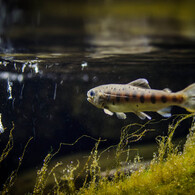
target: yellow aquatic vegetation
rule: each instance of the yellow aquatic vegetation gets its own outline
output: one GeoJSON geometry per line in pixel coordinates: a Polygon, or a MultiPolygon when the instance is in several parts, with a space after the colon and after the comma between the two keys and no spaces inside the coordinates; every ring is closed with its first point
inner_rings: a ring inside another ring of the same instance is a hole
{"type": "MultiPolygon", "coordinates": [[[[20,167],[22,163],[24,156],[25,153],[28,146],[30,142],[33,138],[32,136],[27,142],[25,146],[22,154],[19,158],[19,162],[17,168],[11,172],[10,176],[8,177],[6,181],[3,185],[3,191],[2,189],[1,194],[8,194],[10,192],[11,188],[14,184],[16,179],[17,179],[17,175],[20,167]]],[[[14,124],[13,122],[13,127],[10,131],[9,139],[7,144],[5,148],[2,153],[0,160],[0,163],[4,160],[12,149],[13,147],[13,137],[12,133],[14,129],[14,124]]]]}
{"type": "Polygon", "coordinates": [[[48,165],[51,160],[55,154],[50,154],[50,153],[44,158],[43,165],[40,170],[37,171],[37,176],[33,192],[33,194],[43,194],[46,186],[47,181],[49,177],[54,171],[58,166],[62,165],[62,163],[58,163],[50,170],[48,170],[48,165]]]}
{"type": "Polygon", "coordinates": [[[101,156],[102,155],[98,154],[98,147],[101,140],[102,139],[99,139],[92,151],[90,156],[91,160],[91,165],[90,163],[89,169],[91,180],[91,185],[95,185],[98,179],[99,176],[100,178],[100,173],[101,169],[99,165],[99,160],[101,156]]]}
{"type": "Polygon", "coordinates": [[[9,139],[3,151],[2,152],[2,153],[0,157],[0,163],[4,160],[12,149],[13,147],[13,133],[12,135],[14,128],[14,124],[13,122],[13,126],[11,130],[10,129],[9,139]]]}
{"type": "MultiPolygon", "coordinates": [[[[125,162],[130,163],[129,155],[131,151],[128,144],[139,140],[144,136],[146,132],[153,131],[153,129],[148,129],[148,124],[157,123],[153,121],[149,121],[143,125],[139,124],[132,124],[122,128],[120,140],[118,144],[109,147],[102,151],[98,151],[99,143],[107,140],[95,139],[86,135],[81,136],[74,143],[61,143],[58,149],[55,153],[49,153],[44,159],[42,167],[37,172],[37,176],[32,194],[80,194],[160,194],[193,194],[195,187],[195,122],[195,114],[191,114],[187,115],[176,115],[169,127],[167,136],[159,136],[156,138],[158,145],[158,151],[148,166],[140,166],[138,170],[125,173],[123,170],[122,159],[125,153],[125,162]],[[95,141],[95,145],[87,159],[83,167],[81,167],[80,162],[74,163],[73,162],[65,167],[64,168],[62,162],[57,162],[52,168],[50,165],[51,161],[56,154],[59,153],[62,146],[72,146],[85,136],[95,141]],[[178,147],[174,147],[172,140],[174,133],[182,122],[188,118],[192,118],[192,125],[182,152],[178,151],[178,147]],[[111,148],[115,148],[115,156],[116,168],[115,173],[112,178],[102,177],[100,161],[103,154],[111,148]],[[74,186],[81,175],[86,176],[83,180],[83,186],[79,189],[74,186]],[[53,176],[54,181],[52,186],[48,184],[48,177],[53,176]],[[55,171],[60,166],[63,168],[60,174],[55,171]]],[[[18,168],[12,172],[5,184],[3,189],[2,194],[7,194],[14,183],[25,152],[28,145],[32,138],[30,138],[25,147],[19,162],[18,168]]],[[[8,142],[1,156],[1,161],[6,158],[13,147],[13,143],[12,128],[8,142]]],[[[134,165],[140,162],[141,157],[137,155],[134,160],[134,165]]]]}
{"type": "MultiPolygon", "coordinates": [[[[99,166],[99,162],[101,155],[98,151],[98,147],[101,141],[106,141],[104,140],[99,139],[95,144],[95,145],[87,159],[87,160],[82,170],[77,176],[76,178],[78,178],[84,171],[85,173],[85,177],[82,188],[80,188],[80,191],[82,191],[82,189],[86,189],[89,186],[93,186],[95,189],[96,184],[98,181],[100,177],[101,169],[100,164],[99,166]],[[90,183],[89,181],[90,179],[90,183]]],[[[64,191],[61,192],[64,193],[64,191]]],[[[75,191],[74,193],[76,193],[75,191]]]]}
{"type": "Polygon", "coordinates": [[[86,173],[85,181],[83,185],[84,186],[85,186],[89,177],[92,178],[93,183],[97,182],[96,181],[97,172],[100,173],[100,168],[98,168],[97,161],[98,163],[99,159],[97,151],[98,146],[101,141],[106,141],[100,139],[98,140],[90,136],[86,135],[82,135],[82,136],[78,138],[75,142],[71,143],[60,143],[60,145],[57,151],[53,154],[49,153],[45,158],[42,166],[40,170],[37,171],[37,176],[33,192],[33,194],[44,194],[47,187],[47,182],[49,177],[53,174],[54,179],[55,183],[52,189],[47,189],[48,193],[55,194],[59,194],[63,193],[68,194],[74,193],[76,189],[75,187],[75,183],[77,179],[82,173],[84,170],[86,173]],[[60,152],[62,146],[72,146],[76,144],[81,138],[86,137],[91,139],[97,142],[91,152],[86,162],[82,171],[75,176],[74,172],[78,169],[80,164],[78,160],[76,165],[71,164],[66,166],[68,167],[63,168],[62,175],[58,177],[54,171],[58,166],[62,166],[64,164],[60,162],[56,163],[56,164],[53,168],[49,169],[49,164],[53,157],[60,152]]]}
{"type": "Polygon", "coordinates": [[[87,188],[82,190],[79,194],[194,194],[195,184],[195,131],[194,133],[195,127],[194,118],[193,121],[192,126],[182,153],[177,150],[173,145],[171,141],[174,133],[178,126],[186,119],[191,117],[195,117],[194,113],[189,115],[178,116],[169,127],[169,131],[168,136],[162,137],[158,139],[159,145],[158,155],[154,158],[147,169],[141,168],[130,175],[125,175],[122,179],[118,180],[114,179],[111,181],[105,180],[105,179],[97,183],[96,187],[90,186],[87,188]]]}
{"type": "MultiPolygon", "coordinates": [[[[71,191],[71,193],[75,191],[75,177],[74,173],[78,168],[80,163],[78,162],[80,161],[77,161],[77,165],[75,166],[72,164],[68,165],[67,168],[63,169],[63,174],[60,178],[61,182],[66,183],[68,184],[65,186],[66,190],[70,193],[71,191]]],[[[59,192],[59,188],[58,186],[58,190],[59,192]]]]}
{"type": "MultiPolygon", "coordinates": [[[[176,116],[173,121],[172,124],[169,125],[168,130],[168,135],[166,136],[158,136],[156,139],[159,147],[158,152],[158,157],[154,158],[153,161],[154,162],[156,160],[161,162],[162,161],[166,159],[166,155],[172,154],[175,153],[177,154],[178,150],[178,148],[173,146],[172,140],[174,133],[177,128],[181,123],[183,121],[194,116],[194,114],[190,114],[188,115],[176,115],[176,116]]],[[[193,123],[192,126],[193,128],[193,123]]],[[[191,130],[190,131],[191,133],[191,130]]]]}
{"type": "MultiPolygon", "coordinates": [[[[109,147],[101,152],[98,151],[98,147],[102,139],[97,140],[93,138],[96,142],[96,143],[89,156],[81,172],[75,176],[74,172],[77,170],[80,164],[78,162],[75,166],[71,165],[64,169],[62,177],[57,177],[55,173],[53,173],[55,185],[52,191],[55,194],[141,194],[170,194],[179,192],[181,187],[183,194],[186,189],[191,193],[194,186],[193,183],[195,169],[193,168],[195,161],[195,157],[191,154],[195,147],[192,147],[192,137],[195,136],[192,130],[195,128],[193,123],[188,140],[191,139],[190,143],[186,142],[185,148],[183,153],[179,152],[177,148],[172,143],[172,139],[175,131],[182,121],[186,120],[187,118],[194,117],[194,113],[190,115],[178,115],[174,118],[172,123],[169,127],[167,136],[157,136],[157,142],[159,146],[158,153],[151,162],[148,168],[146,170],[145,166],[140,166],[139,171],[134,171],[131,175],[123,173],[121,161],[121,157],[123,153],[126,153],[126,162],[129,161],[128,155],[132,149],[128,148],[129,143],[140,140],[148,131],[153,131],[153,129],[148,129],[147,124],[157,123],[149,121],[143,125],[139,124],[132,124],[122,128],[119,144],[109,147]],[[100,159],[103,153],[111,148],[116,148],[116,157],[115,155],[116,165],[116,172],[111,180],[101,176],[101,172],[100,159]],[[85,177],[82,188],[76,190],[75,183],[82,172],[85,172],[85,177]],[[189,146],[191,146],[192,150],[188,150],[189,146]],[[189,153],[191,156],[189,159],[189,153]],[[192,172],[186,171],[191,170],[192,172]],[[188,181],[191,182],[184,183],[188,181]]],[[[134,164],[139,163],[141,158],[138,154],[134,160],[134,164]]],[[[63,145],[73,145],[77,143],[83,136],[71,144],[60,144],[60,148],[63,145]]],[[[43,188],[39,187],[39,193],[42,194],[43,188]]],[[[42,181],[48,181],[43,176],[42,181]]]]}
{"type": "MultiPolygon", "coordinates": [[[[140,124],[136,123],[128,125],[121,129],[121,133],[120,140],[116,147],[116,156],[117,166],[120,166],[121,159],[121,155],[124,153],[130,154],[129,153],[131,149],[126,147],[130,144],[129,143],[140,141],[139,140],[149,131],[153,131],[153,129],[147,129],[146,126],[152,121],[149,121],[144,124],[140,124]],[[136,128],[136,130],[132,131],[132,128],[136,128]]],[[[126,162],[128,162],[128,156],[127,154],[126,162]]]]}

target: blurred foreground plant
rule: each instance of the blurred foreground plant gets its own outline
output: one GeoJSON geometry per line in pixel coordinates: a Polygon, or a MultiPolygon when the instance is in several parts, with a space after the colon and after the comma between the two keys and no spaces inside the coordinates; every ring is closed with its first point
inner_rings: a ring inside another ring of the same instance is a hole
{"type": "MultiPolygon", "coordinates": [[[[19,158],[19,162],[17,168],[13,171],[12,171],[10,175],[7,179],[5,183],[3,184],[3,188],[1,192],[2,195],[10,193],[11,189],[14,184],[17,177],[18,172],[23,160],[24,156],[25,153],[28,146],[30,142],[33,138],[32,136],[27,142],[23,150],[23,152],[21,156],[19,158]]],[[[13,133],[12,135],[14,128],[14,124],[13,122],[13,126],[11,130],[10,129],[9,139],[3,151],[2,152],[0,159],[0,163],[5,159],[13,148],[13,133]]]]}

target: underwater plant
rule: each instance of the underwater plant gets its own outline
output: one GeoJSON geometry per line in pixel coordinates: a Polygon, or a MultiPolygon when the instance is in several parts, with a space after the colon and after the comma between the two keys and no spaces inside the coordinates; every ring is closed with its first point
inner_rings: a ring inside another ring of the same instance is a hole
{"type": "Polygon", "coordinates": [[[33,194],[43,194],[44,190],[45,189],[48,178],[54,171],[58,166],[62,165],[62,163],[58,163],[53,167],[52,168],[49,172],[48,167],[48,165],[51,160],[55,154],[53,154],[49,153],[44,159],[43,164],[40,170],[37,171],[37,176],[33,191],[33,194]]]}
{"type": "Polygon", "coordinates": [[[90,186],[78,192],[78,194],[194,194],[195,184],[195,156],[194,152],[195,148],[195,124],[194,114],[188,115],[181,115],[177,117],[169,127],[169,131],[167,136],[163,136],[156,138],[159,145],[158,154],[159,155],[155,155],[148,168],[141,167],[130,175],[126,175],[121,179],[114,179],[110,181],[103,179],[97,183],[96,187],[90,186]],[[186,142],[183,149],[183,152],[179,152],[177,148],[173,146],[172,141],[173,135],[178,126],[182,123],[181,122],[190,117],[193,117],[192,127],[189,130],[189,134],[186,142]]]}
{"type": "MultiPolygon", "coordinates": [[[[21,165],[27,148],[30,142],[33,138],[32,136],[27,142],[23,150],[22,154],[19,158],[19,162],[17,168],[11,172],[11,173],[8,177],[4,184],[3,183],[2,191],[0,191],[0,192],[2,195],[10,193],[11,189],[15,183],[16,179],[17,179],[17,175],[21,165]]],[[[7,143],[1,154],[0,161],[0,163],[8,156],[10,152],[13,148],[14,145],[13,138],[14,123],[12,123],[13,126],[9,133],[9,138],[7,143]]]]}
{"type": "MultiPolygon", "coordinates": [[[[75,142],[70,144],[66,143],[61,143],[58,149],[55,153],[51,153],[47,154],[43,161],[42,167],[38,170],[36,180],[32,192],[27,194],[58,194],[62,195],[67,194],[76,194],[80,195],[87,194],[193,194],[195,187],[195,156],[194,152],[195,148],[195,114],[190,114],[186,115],[176,115],[172,122],[168,128],[168,134],[165,136],[158,136],[156,140],[158,144],[158,152],[153,154],[153,159],[147,165],[141,162],[141,157],[137,154],[134,159],[133,164],[129,157],[132,149],[129,147],[129,143],[138,141],[148,132],[153,131],[153,129],[148,129],[147,125],[156,122],[150,121],[142,125],[140,124],[131,124],[121,129],[121,134],[119,142],[117,145],[113,145],[102,151],[98,149],[100,143],[107,140],[96,139],[86,135],[79,137],[75,142]],[[84,137],[90,138],[96,142],[85,162],[83,166],[77,159],[77,163],[72,162],[68,165],[61,162],[58,162],[51,166],[51,162],[55,155],[60,152],[62,146],[70,145],[71,147],[84,137]],[[182,153],[173,143],[172,139],[176,130],[181,123],[188,118],[192,118],[192,124],[185,144],[182,153]],[[102,175],[101,157],[111,148],[115,150],[115,163],[116,167],[115,171],[111,177],[102,175]],[[125,158],[125,162],[133,165],[128,171],[124,171],[124,165],[121,161],[125,158]],[[81,175],[85,175],[80,188],[76,187],[76,183],[81,175]],[[49,178],[53,178],[53,183],[48,184],[49,178]],[[60,175],[57,171],[59,166],[61,170],[60,175]],[[137,130],[132,132],[132,128],[137,130]]],[[[1,194],[5,194],[9,193],[17,178],[17,174],[27,147],[32,138],[30,138],[26,145],[20,158],[19,164],[16,170],[11,173],[3,187],[1,194]]],[[[5,159],[13,147],[13,139],[12,132],[15,126],[11,129],[8,142],[1,155],[0,162],[5,159]]]]}
{"type": "Polygon", "coordinates": [[[12,149],[13,147],[13,134],[12,134],[14,129],[14,125],[13,123],[13,128],[10,130],[8,142],[7,143],[1,154],[0,159],[0,163],[2,163],[2,162],[8,155],[12,149]]]}

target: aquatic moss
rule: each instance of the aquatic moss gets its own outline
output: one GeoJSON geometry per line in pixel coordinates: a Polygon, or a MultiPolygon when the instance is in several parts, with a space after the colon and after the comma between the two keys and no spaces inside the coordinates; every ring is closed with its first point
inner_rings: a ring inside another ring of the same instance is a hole
{"type": "Polygon", "coordinates": [[[49,177],[54,171],[57,167],[61,165],[63,163],[58,163],[50,170],[48,169],[48,165],[52,158],[53,158],[54,154],[50,154],[50,153],[44,158],[43,165],[40,170],[37,171],[37,176],[33,192],[33,194],[43,194],[47,183],[47,181],[49,177]]]}
{"type": "Polygon", "coordinates": [[[1,154],[0,159],[0,163],[2,163],[2,162],[8,155],[12,149],[13,147],[13,137],[14,123],[13,126],[11,130],[10,130],[8,142],[7,143],[1,154]]]}
{"type": "MultiPolygon", "coordinates": [[[[8,177],[4,184],[3,183],[3,188],[0,192],[2,195],[10,193],[11,189],[15,183],[16,179],[17,179],[17,175],[22,163],[26,150],[30,142],[33,138],[32,136],[27,142],[23,150],[22,154],[19,158],[19,162],[17,168],[11,172],[11,173],[8,177]]],[[[14,123],[13,122],[13,126],[11,130],[10,129],[9,137],[8,141],[3,151],[2,152],[0,159],[0,163],[8,156],[10,152],[13,148],[14,145],[13,138],[14,123]]]]}
{"type": "Polygon", "coordinates": [[[194,117],[194,113],[190,115],[184,116],[180,118],[177,117],[177,120],[175,124],[170,125],[169,130],[168,136],[162,137],[159,142],[159,151],[158,155],[154,157],[150,164],[149,168],[145,169],[141,168],[130,175],[125,176],[119,180],[114,178],[111,182],[103,178],[96,186],[97,187],[90,186],[87,188],[82,188],[77,194],[194,194],[195,184],[195,153],[194,155],[195,147],[195,131],[194,133],[195,125],[193,121],[193,123],[186,143],[184,147],[183,153],[178,152],[177,148],[174,148],[171,141],[174,133],[176,129],[182,121],[190,117],[194,117]]]}
{"type": "MultiPolygon", "coordinates": [[[[158,136],[156,140],[158,144],[158,152],[147,166],[139,166],[138,170],[132,170],[128,172],[124,172],[122,161],[123,155],[125,153],[125,162],[130,163],[129,154],[132,150],[128,147],[130,142],[136,141],[142,138],[146,132],[151,131],[151,129],[147,129],[147,124],[151,123],[151,121],[143,125],[139,124],[131,124],[122,129],[119,144],[110,147],[103,151],[98,152],[99,143],[106,140],[97,139],[84,135],[79,138],[73,143],[69,144],[61,143],[59,149],[54,153],[49,153],[44,159],[42,167],[37,172],[37,176],[32,194],[80,194],[159,194],[193,194],[195,187],[195,157],[194,153],[195,149],[195,123],[194,114],[189,115],[177,115],[169,127],[167,136],[158,136]],[[63,145],[75,145],[82,137],[87,137],[96,141],[95,145],[80,172],[78,172],[78,168],[81,166],[79,161],[75,164],[73,163],[64,167],[60,161],[51,167],[50,163],[52,159],[60,150],[63,145]],[[181,122],[192,116],[193,120],[185,145],[184,145],[183,152],[178,151],[178,147],[174,147],[172,140],[174,133],[181,122]],[[103,153],[104,153],[111,148],[115,148],[116,150],[115,156],[116,166],[115,172],[111,178],[103,177],[101,173],[100,159],[103,153]],[[83,181],[83,186],[79,189],[75,187],[77,180],[84,172],[85,178],[83,181]],[[57,174],[56,168],[60,166],[63,168],[61,175],[57,174]],[[53,176],[54,181],[52,185],[48,185],[48,178],[53,176]],[[132,134],[132,126],[137,129],[132,134]]],[[[3,194],[9,193],[16,179],[18,171],[25,153],[27,147],[32,138],[30,138],[25,147],[22,155],[19,159],[19,164],[17,169],[13,171],[4,185],[2,193],[3,194]]],[[[9,140],[1,156],[1,161],[5,159],[13,147],[13,142],[12,129],[10,132],[9,140]]],[[[137,155],[134,160],[134,165],[140,164],[140,155],[137,155]]]]}
{"type": "Polygon", "coordinates": [[[84,187],[88,186],[88,181],[91,180],[90,184],[95,184],[98,179],[100,176],[100,167],[98,164],[100,156],[98,153],[98,147],[100,142],[105,141],[105,140],[98,139],[98,140],[86,135],[82,135],[82,136],[78,138],[75,142],[71,143],[60,143],[60,145],[58,149],[55,153],[50,153],[44,158],[42,167],[37,171],[37,175],[35,184],[33,192],[33,194],[46,194],[44,193],[50,194],[48,193],[55,194],[74,194],[76,190],[75,183],[79,176],[84,172],[86,173],[85,180],[83,184],[84,187]],[[60,152],[62,146],[72,146],[76,144],[81,138],[86,137],[96,141],[96,143],[89,156],[82,170],[76,176],[75,173],[79,167],[80,166],[80,162],[78,160],[76,165],[73,165],[73,163],[69,164],[65,167],[63,167],[63,163],[62,162],[58,162],[52,167],[51,168],[50,163],[53,157],[60,152]],[[49,177],[53,174],[54,181],[53,185],[49,186],[48,185],[48,181],[49,177]],[[60,174],[57,174],[53,171],[60,165],[63,169],[60,174]]]}
{"type": "MultiPolygon", "coordinates": [[[[152,121],[149,121],[144,124],[140,124],[136,123],[130,124],[121,129],[121,134],[119,143],[116,146],[116,154],[117,168],[119,168],[121,163],[121,157],[123,153],[127,153],[125,162],[128,162],[129,160],[129,152],[133,149],[128,148],[129,144],[130,143],[139,141],[148,131],[154,131],[151,129],[147,129],[146,126],[152,121]],[[136,130],[132,131],[132,129],[133,128],[136,130]]],[[[138,158],[140,157],[138,156],[137,156],[138,158]]]]}

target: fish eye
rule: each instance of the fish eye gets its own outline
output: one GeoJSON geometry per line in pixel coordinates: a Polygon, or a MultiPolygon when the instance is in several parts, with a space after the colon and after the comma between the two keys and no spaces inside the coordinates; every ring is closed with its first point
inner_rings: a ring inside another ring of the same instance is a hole
{"type": "Polygon", "coordinates": [[[93,96],[91,97],[95,96],[95,93],[92,89],[90,92],[90,96],[93,96]]]}

